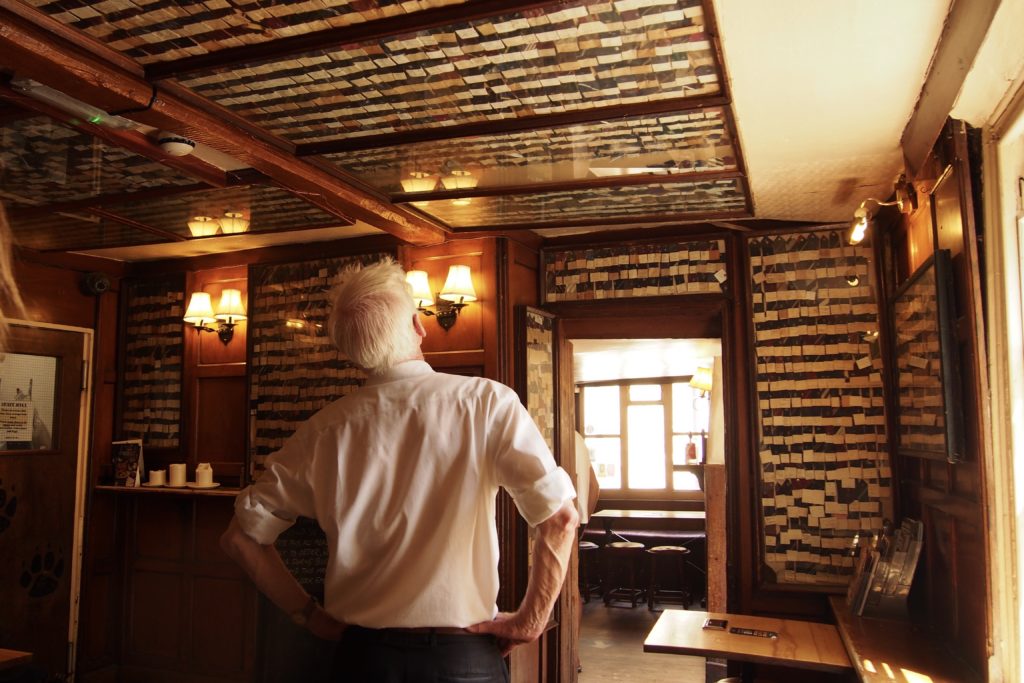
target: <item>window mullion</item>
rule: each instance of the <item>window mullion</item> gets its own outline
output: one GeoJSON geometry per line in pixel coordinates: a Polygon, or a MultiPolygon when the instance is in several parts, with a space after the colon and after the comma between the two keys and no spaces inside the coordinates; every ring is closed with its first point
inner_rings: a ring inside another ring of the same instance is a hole
{"type": "Polygon", "coordinates": [[[673,411],[673,400],[671,384],[662,384],[662,400],[664,427],[665,455],[664,465],[666,474],[666,482],[665,489],[669,491],[674,490],[673,471],[673,466],[674,458],[673,454],[674,426],[672,421],[673,411]]]}
{"type": "Polygon", "coordinates": [[[628,385],[620,385],[619,389],[620,395],[620,441],[621,483],[623,491],[629,490],[628,461],[628,438],[629,434],[628,417],[628,385]]]}

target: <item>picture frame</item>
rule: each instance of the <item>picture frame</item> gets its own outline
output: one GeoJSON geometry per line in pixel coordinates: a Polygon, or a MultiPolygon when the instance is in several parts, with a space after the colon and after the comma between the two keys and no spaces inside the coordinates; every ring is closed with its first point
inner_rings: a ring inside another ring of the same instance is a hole
{"type": "Polygon", "coordinates": [[[955,301],[953,292],[952,261],[950,250],[937,250],[907,280],[892,297],[889,308],[893,329],[893,353],[896,394],[897,452],[903,456],[959,462],[964,458],[963,416],[958,407],[961,386],[955,329],[955,301]]]}
{"type": "Polygon", "coordinates": [[[144,470],[143,449],[143,439],[129,439],[112,442],[111,461],[114,477],[114,485],[130,488],[135,488],[141,485],[142,474],[144,470]]]}

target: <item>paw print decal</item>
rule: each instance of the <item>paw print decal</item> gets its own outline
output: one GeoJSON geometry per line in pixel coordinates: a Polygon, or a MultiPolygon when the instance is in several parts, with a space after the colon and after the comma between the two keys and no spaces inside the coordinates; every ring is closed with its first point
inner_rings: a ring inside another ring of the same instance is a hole
{"type": "Polygon", "coordinates": [[[32,559],[30,566],[23,571],[19,581],[20,585],[25,589],[30,597],[39,598],[53,593],[57,588],[64,573],[64,559],[49,549],[44,553],[36,553],[32,559]]]}
{"type": "Polygon", "coordinates": [[[0,533],[2,533],[10,527],[12,519],[16,512],[18,499],[13,493],[13,487],[12,485],[10,495],[3,485],[3,480],[0,480],[0,533]]]}

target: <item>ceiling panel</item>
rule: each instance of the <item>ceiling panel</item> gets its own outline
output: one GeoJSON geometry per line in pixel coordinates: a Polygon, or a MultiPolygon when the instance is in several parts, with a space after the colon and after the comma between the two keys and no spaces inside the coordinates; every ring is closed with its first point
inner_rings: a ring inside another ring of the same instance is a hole
{"type": "Polygon", "coordinates": [[[303,54],[276,61],[185,78],[183,84],[273,132],[298,143],[541,114],[720,93],[720,79],[700,0],[578,0],[535,9],[303,54]]]}
{"type": "Polygon", "coordinates": [[[108,212],[143,224],[187,237],[192,236],[187,224],[193,216],[203,216],[218,219],[228,212],[239,213],[250,223],[247,232],[281,231],[346,225],[350,223],[317,208],[289,192],[274,187],[249,186],[223,189],[214,189],[147,201],[105,206],[108,212]]]}
{"type": "Polygon", "coordinates": [[[424,191],[435,189],[452,189],[469,185],[483,188],[549,182],[563,182],[595,177],[737,170],[736,154],[723,107],[712,108],[667,115],[641,117],[506,134],[427,142],[384,148],[324,155],[327,159],[369,184],[385,192],[424,191]]]}
{"type": "Polygon", "coordinates": [[[655,215],[662,221],[678,220],[692,215],[741,217],[748,215],[743,183],[738,179],[718,179],[714,180],[617,187],[603,187],[572,191],[459,199],[434,200],[414,203],[419,209],[454,228],[486,228],[496,226],[525,225],[613,221],[648,218],[655,215]]]}
{"type": "Polygon", "coordinates": [[[21,205],[53,203],[160,187],[192,185],[196,181],[161,164],[118,147],[109,146],[101,140],[66,127],[47,117],[35,117],[5,124],[0,131],[0,189],[5,199],[21,205]]]}
{"type": "Polygon", "coordinates": [[[50,0],[25,0],[30,4],[46,12],[52,17],[78,29],[145,65],[199,55],[245,45],[254,45],[301,34],[403,15],[429,8],[461,4],[462,0],[408,0],[395,2],[387,0],[308,0],[304,2],[265,2],[258,0],[210,0],[172,3],[161,0],[109,0],[101,3],[57,2],[50,0]]]}
{"type": "Polygon", "coordinates": [[[73,215],[47,214],[10,222],[15,243],[22,247],[43,251],[52,250],[73,250],[158,243],[168,241],[164,237],[137,229],[118,222],[85,214],[78,213],[73,215]]]}

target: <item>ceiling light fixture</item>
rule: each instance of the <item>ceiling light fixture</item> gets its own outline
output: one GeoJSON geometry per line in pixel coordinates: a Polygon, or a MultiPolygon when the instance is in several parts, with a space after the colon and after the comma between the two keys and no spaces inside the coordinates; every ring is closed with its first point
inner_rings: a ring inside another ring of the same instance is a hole
{"type": "Polygon", "coordinates": [[[250,223],[241,212],[227,211],[222,218],[219,219],[219,224],[221,229],[224,234],[235,234],[247,232],[250,223]]]}
{"type": "Polygon", "coordinates": [[[83,122],[123,130],[133,130],[138,128],[140,124],[125,118],[110,114],[103,110],[29,78],[16,78],[10,81],[11,88],[39,102],[50,105],[68,114],[79,118],[83,122]]]}
{"type": "Polygon", "coordinates": [[[464,197],[462,198],[456,198],[451,200],[452,205],[457,206],[466,206],[470,205],[472,201],[471,198],[464,197]]]}
{"type": "Polygon", "coordinates": [[[205,237],[215,235],[219,229],[219,224],[213,217],[200,215],[192,217],[188,222],[188,227],[193,237],[205,237]]]}

